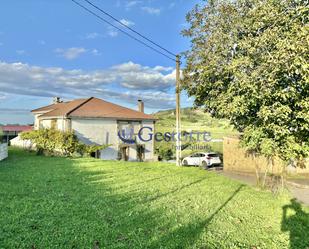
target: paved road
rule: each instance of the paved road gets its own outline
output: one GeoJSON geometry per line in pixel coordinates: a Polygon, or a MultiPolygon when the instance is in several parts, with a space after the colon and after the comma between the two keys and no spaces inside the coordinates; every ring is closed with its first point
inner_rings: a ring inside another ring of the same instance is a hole
{"type": "MultiPolygon", "coordinates": [[[[291,194],[299,201],[308,206],[309,206],[309,179],[289,179],[288,182],[287,187],[291,194]]],[[[255,175],[247,174],[237,174],[237,173],[222,171],[215,171],[229,178],[245,183],[249,185],[256,186],[256,180],[255,175]]]]}

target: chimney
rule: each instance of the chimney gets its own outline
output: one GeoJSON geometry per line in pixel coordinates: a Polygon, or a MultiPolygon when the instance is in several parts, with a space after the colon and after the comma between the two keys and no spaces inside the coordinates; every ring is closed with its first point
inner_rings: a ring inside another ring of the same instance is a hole
{"type": "Polygon", "coordinates": [[[138,101],[138,111],[144,113],[144,103],[140,98],[138,101]]]}
{"type": "Polygon", "coordinates": [[[61,103],[60,97],[54,97],[53,100],[53,104],[56,104],[61,103]]]}

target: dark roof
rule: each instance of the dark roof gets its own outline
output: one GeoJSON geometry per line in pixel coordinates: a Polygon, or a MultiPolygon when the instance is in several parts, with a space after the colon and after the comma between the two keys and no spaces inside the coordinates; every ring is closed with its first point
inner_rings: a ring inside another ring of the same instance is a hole
{"type": "MultiPolygon", "coordinates": [[[[85,102],[88,99],[78,99],[74,100],[66,102],[62,102],[55,104],[53,104],[36,109],[35,109],[30,112],[49,112],[58,110],[62,112],[60,113],[65,113],[66,110],[69,110],[85,102]]],[[[53,113],[56,114],[57,114],[57,112],[53,113]]]]}
{"type": "Polygon", "coordinates": [[[33,127],[32,126],[20,125],[21,126],[17,125],[5,125],[0,128],[5,132],[9,132],[11,131],[18,132],[29,131],[33,129],[33,127]]]}
{"type": "Polygon", "coordinates": [[[51,117],[62,116],[71,117],[106,118],[126,119],[149,120],[157,120],[154,116],[150,115],[131,109],[115,104],[96,98],[92,97],[87,99],[78,99],[67,102],[64,102],[47,106],[33,110],[34,113],[41,112],[45,113],[39,117],[51,117]]]}

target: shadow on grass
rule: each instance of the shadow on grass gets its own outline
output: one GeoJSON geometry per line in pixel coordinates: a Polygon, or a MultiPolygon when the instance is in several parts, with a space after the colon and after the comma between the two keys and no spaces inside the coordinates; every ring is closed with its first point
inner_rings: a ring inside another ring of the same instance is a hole
{"type": "MultiPolygon", "coordinates": [[[[100,162],[92,161],[98,166],[88,171],[79,167],[74,160],[59,158],[52,158],[30,155],[26,156],[22,153],[13,156],[12,161],[8,160],[6,170],[0,169],[0,248],[110,248],[192,248],[196,243],[201,235],[214,218],[237,194],[243,186],[238,187],[211,215],[203,220],[195,218],[182,226],[178,226],[177,220],[173,220],[178,214],[168,213],[163,203],[159,205],[152,205],[147,192],[125,193],[117,192],[104,176],[110,173],[100,166],[100,162]],[[17,160],[20,155],[23,160],[17,160]],[[104,181],[92,182],[100,179],[104,181]],[[14,162],[13,167],[9,162],[14,162]]],[[[177,188],[156,197],[157,198],[173,194],[198,183],[202,182],[204,178],[188,183],[184,183],[177,188]]],[[[153,181],[155,177],[148,180],[153,181]]]]}
{"type": "Polygon", "coordinates": [[[203,178],[189,183],[187,184],[182,185],[168,192],[157,195],[146,200],[149,201],[154,201],[160,198],[161,198],[177,193],[175,192],[179,192],[196,184],[200,183],[209,177],[203,177],[203,178]]]}
{"type": "Polygon", "coordinates": [[[282,224],[281,228],[284,232],[288,231],[290,235],[290,249],[305,249],[309,248],[309,214],[303,211],[300,203],[298,203],[296,199],[291,199],[291,204],[283,206],[282,224]],[[289,215],[287,214],[293,212],[289,215]]]}
{"type": "Polygon", "coordinates": [[[173,246],[172,248],[192,248],[199,237],[207,228],[208,226],[217,214],[238,194],[245,185],[242,185],[237,188],[229,198],[223,203],[207,218],[205,220],[192,222],[173,231],[167,234],[151,245],[151,248],[159,248],[163,245],[172,244],[173,246]],[[183,247],[181,246],[186,245],[183,247]]]}

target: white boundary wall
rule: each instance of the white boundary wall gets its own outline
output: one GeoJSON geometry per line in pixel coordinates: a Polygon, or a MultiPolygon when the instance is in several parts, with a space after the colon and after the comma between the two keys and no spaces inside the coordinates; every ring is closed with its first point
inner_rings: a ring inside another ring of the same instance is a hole
{"type": "Polygon", "coordinates": [[[31,142],[30,140],[22,140],[20,136],[19,136],[15,137],[16,138],[10,140],[11,147],[12,146],[17,147],[25,149],[34,149],[35,147],[31,142]]]}
{"type": "Polygon", "coordinates": [[[0,144],[0,161],[3,160],[8,157],[8,148],[7,144],[0,144]]]}

